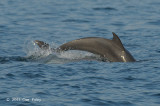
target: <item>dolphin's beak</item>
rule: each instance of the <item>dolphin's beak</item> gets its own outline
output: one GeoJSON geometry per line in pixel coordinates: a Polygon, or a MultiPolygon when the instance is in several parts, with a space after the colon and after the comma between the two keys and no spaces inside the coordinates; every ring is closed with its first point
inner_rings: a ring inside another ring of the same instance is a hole
{"type": "Polygon", "coordinates": [[[33,42],[37,44],[41,41],[36,40],[33,42]]]}
{"type": "Polygon", "coordinates": [[[36,40],[33,42],[38,45],[41,49],[49,49],[49,44],[46,43],[42,41],[36,40]]]}

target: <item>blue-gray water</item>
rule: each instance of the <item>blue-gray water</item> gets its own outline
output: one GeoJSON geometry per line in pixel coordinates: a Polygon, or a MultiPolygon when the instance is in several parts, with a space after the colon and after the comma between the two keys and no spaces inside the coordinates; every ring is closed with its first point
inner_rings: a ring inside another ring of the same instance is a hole
{"type": "Polygon", "coordinates": [[[7,106],[77,106],[156,106],[160,106],[160,33],[160,0],[24,0],[1,0],[0,3],[0,105],[7,106]],[[48,42],[54,47],[56,47],[68,41],[84,37],[102,37],[110,39],[112,38],[112,31],[118,34],[124,45],[132,54],[138,62],[130,63],[122,63],[114,62],[112,63],[93,60],[91,59],[96,57],[93,54],[74,51],[68,52],[61,54],[53,54],[48,51],[46,52],[39,50],[37,46],[34,45],[33,41],[38,39],[48,42]],[[87,56],[88,60],[84,60],[87,56]]]}

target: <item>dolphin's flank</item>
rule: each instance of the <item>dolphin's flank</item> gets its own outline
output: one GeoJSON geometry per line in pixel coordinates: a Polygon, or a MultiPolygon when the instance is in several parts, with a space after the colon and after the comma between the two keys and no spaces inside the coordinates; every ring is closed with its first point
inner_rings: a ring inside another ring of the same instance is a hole
{"type": "MultiPolygon", "coordinates": [[[[91,52],[91,53],[99,55],[104,59],[102,60],[107,60],[111,62],[132,62],[136,61],[133,57],[129,52],[129,51],[125,49],[121,41],[117,35],[113,32],[112,31],[113,37],[113,39],[112,40],[98,37],[88,37],[75,40],[69,42],[64,44],[57,48],[57,51],[62,51],[75,50],[79,50],[91,52]]],[[[49,48],[49,44],[45,43],[42,41],[40,41],[36,40],[35,42],[40,48],[45,50],[49,48]]]]}

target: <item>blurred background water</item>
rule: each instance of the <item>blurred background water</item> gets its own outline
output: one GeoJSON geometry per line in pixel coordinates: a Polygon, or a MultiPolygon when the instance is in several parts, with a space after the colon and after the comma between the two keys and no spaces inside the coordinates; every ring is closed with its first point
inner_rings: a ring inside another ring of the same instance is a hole
{"type": "Polygon", "coordinates": [[[9,106],[11,105],[18,106],[87,106],[156,106],[160,105],[160,57],[160,0],[78,0],[28,0],[24,1],[20,0],[1,0],[0,3],[0,79],[0,104],[4,106],[9,106]],[[51,45],[56,47],[66,42],[83,37],[102,37],[110,39],[112,38],[111,32],[117,33],[124,45],[132,54],[138,62],[130,63],[116,63],[102,62],[94,60],[82,60],[86,57],[94,57],[93,54],[80,52],[69,52],[59,55],[55,54],[49,55],[50,51],[45,53],[33,45],[33,40],[42,40],[50,43],[51,45]],[[31,60],[25,59],[33,55],[36,56],[36,60],[31,60]],[[44,57],[39,59],[39,55],[44,57]]]}

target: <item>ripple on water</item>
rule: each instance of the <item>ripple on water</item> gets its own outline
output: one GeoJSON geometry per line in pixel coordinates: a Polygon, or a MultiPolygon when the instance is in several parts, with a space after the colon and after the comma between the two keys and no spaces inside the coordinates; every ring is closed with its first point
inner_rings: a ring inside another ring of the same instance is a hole
{"type": "Polygon", "coordinates": [[[41,96],[49,95],[49,93],[41,92],[37,92],[36,95],[41,96]]]}
{"type": "Polygon", "coordinates": [[[7,76],[5,77],[9,78],[14,79],[15,75],[11,73],[9,73],[5,75],[7,76]]]}
{"type": "Polygon", "coordinates": [[[63,22],[68,22],[81,23],[89,23],[91,21],[79,19],[67,19],[62,21],[63,22]]]}
{"type": "Polygon", "coordinates": [[[160,93],[154,93],[156,94],[152,94],[152,96],[160,98],[160,93]]]}
{"type": "Polygon", "coordinates": [[[80,100],[83,102],[89,104],[100,106],[130,106],[135,105],[133,103],[126,101],[122,101],[116,102],[108,100],[104,100],[97,98],[91,99],[85,98],[80,100]]]}
{"type": "Polygon", "coordinates": [[[2,91],[1,90],[0,94],[8,94],[8,92],[2,91]]]}
{"type": "Polygon", "coordinates": [[[95,7],[97,8],[93,8],[93,10],[100,11],[117,11],[117,9],[112,7],[95,7]]]}
{"type": "Polygon", "coordinates": [[[5,64],[10,62],[15,61],[27,62],[28,61],[27,58],[18,56],[13,56],[9,57],[0,57],[0,64],[5,64]]]}
{"type": "Polygon", "coordinates": [[[36,74],[29,72],[31,73],[28,72],[26,72],[22,74],[23,77],[28,78],[44,78],[46,77],[40,74],[36,74]]]}
{"type": "Polygon", "coordinates": [[[9,58],[0,57],[0,64],[4,64],[8,62],[9,62],[9,58]]]}
{"type": "Polygon", "coordinates": [[[155,25],[159,26],[160,24],[160,20],[155,20],[157,21],[151,21],[147,23],[151,25],[155,25]]]}

